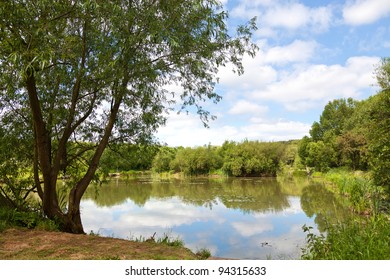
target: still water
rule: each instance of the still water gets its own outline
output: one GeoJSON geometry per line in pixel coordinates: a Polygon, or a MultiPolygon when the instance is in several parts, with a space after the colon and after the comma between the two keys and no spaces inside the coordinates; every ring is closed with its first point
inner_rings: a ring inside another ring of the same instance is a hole
{"type": "Polygon", "coordinates": [[[184,241],[186,247],[194,251],[204,248],[209,249],[213,256],[228,258],[247,259],[299,259],[306,235],[302,229],[302,225],[312,226],[315,233],[323,232],[326,228],[326,223],[342,220],[348,215],[347,209],[328,191],[320,183],[314,183],[306,179],[294,180],[289,179],[252,178],[246,179],[240,178],[171,180],[153,180],[149,178],[141,178],[133,180],[125,180],[115,179],[100,187],[92,187],[81,202],[82,220],[86,232],[92,231],[101,235],[129,239],[142,237],[149,238],[155,233],[157,238],[167,234],[173,238],[179,238],[184,241]]]}

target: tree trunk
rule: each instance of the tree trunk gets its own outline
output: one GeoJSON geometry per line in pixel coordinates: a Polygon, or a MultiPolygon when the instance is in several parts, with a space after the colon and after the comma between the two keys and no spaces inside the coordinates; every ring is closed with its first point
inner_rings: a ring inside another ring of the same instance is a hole
{"type": "Polygon", "coordinates": [[[64,221],[63,228],[62,230],[66,232],[77,234],[85,234],[81,220],[80,210],[78,209],[73,209],[73,211],[72,212],[68,212],[68,214],[64,216],[64,221]]]}
{"type": "MultiPolygon", "coordinates": [[[[34,173],[36,184],[40,186],[38,169],[40,169],[43,179],[43,190],[38,188],[43,204],[43,211],[48,218],[59,221],[61,225],[62,230],[70,233],[83,234],[84,232],[81,220],[80,209],[80,202],[96,171],[101,157],[109,141],[117,116],[122,99],[127,90],[127,85],[130,77],[127,74],[120,85],[114,89],[115,93],[112,100],[110,114],[104,132],[92,158],[88,168],[83,178],[74,186],[70,192],[68,200],[68,212],[65,213],[60,209],[56,189],[57,179],[61,166],[61,161],[65,155],[66,151],[66,144],[70,136],[77,126],[72,126],[74,119],[74,114],[80,83],[79,78],[73,92],[72,105],[63,136],[59,143],[56,155],[52,159],[51,132],[47,130],[46,123],[44,119],[35,81],[34,72],[31,68],[27,73],[25,82],[28,93],[32,116],[36,149],[34,173]]],[[[90,112],[80,119],[76,124],[86,118],[92,111],[92,106],[90,112]]]]}
{"type": "Polygon", "coordinates": [[[77,190],[77,186],[73,187],[69,194],[68,207],[68,213],[66,214],[62,217],[63,223],[63,231],[78,234],[85,234],[81,220],[80,205],[82,195],[78,194],[77,190]]]}

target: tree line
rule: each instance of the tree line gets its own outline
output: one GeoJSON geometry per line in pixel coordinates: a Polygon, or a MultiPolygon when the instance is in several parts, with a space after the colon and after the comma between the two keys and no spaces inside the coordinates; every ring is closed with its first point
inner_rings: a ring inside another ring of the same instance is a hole
{"type": "Polygon", "coordinates": [[[147,146],[127,144],[122,144],[106,150],[102,158],[100,169],[106,174],[134,170],[142,171],[149,170],[159,173],[167,172],[176,173],[182,173],[186,175],[190,175],[224,174],[228,176],[244,177],[247,176],[276,176],[278,171],[284,166],[293,164],[295,160],[298,141],[290,141],[268,142],[244,140],[240,142],[230,141],[226,141],[220,146],[207,145],[196,147],[147,146]]]}
{"type": "Polygon", "coordinates": [[[314,122],[310,131],[310,136],[305,136],[300,142],[298,151],[302,164],[312,168],[318,171],[326,171],[332,168],[344,167],[353,170],[361,170],[370,172],[376,185],[384,187],[389,194],[390,178],[390,58],[383,58],[375,73],[381,91],[365,100],[359,101],[350,98],[346,99],[337,99],[329,102],[325,107],[318,122],[314,122]]]}

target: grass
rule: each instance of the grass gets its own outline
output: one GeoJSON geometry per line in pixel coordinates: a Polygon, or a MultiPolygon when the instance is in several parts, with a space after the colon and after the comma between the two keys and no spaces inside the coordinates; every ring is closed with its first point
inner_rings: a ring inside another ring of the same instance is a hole
{"type": "Polygon", "coordinates": [[[335,171],[331,171],[323,175],[324,179],[332,185],[330,189],[338,194],[348,198],[351,209],[358,214],[373,215],[382,212],[388,211],[388,198],[383,187],[376,186],[370,178],[368,174],[362,173],[356,173],[337,170],[335,171]]]}
{"type": "Polygon", "coordinates": [[[302,259],[343,260],[386,260],[390,259],[390,226],[388,217],[384,215],[380,214],[359,221],[352,220],[344,224],[333,225],[328,228],[327,235],[316,235],[311,232],[311,227],[304,226],[303,228],[307,235],[307,247],[302,250],[302,259]]]}
{"type": "Polygon", "coordinates": [[[170,233],[164,233],[162,237],[160,237],[156,238],[156,233],[154,233],[152,237],[146,238],[142,236],[129,238],[130,241],[139,242],[147,242],[151,243],[162,244],[172,247],[184,247],[184,241],[182,240],[178,237],[172,237],[170,233]]]}
{"type": "Polygon", "coordinates": [[[205,248],[201,248],[203,249],[199,249],[196,253],[196,254],[199,258],[200,259],[204,260],[209,258],[211,257],[211,253],[209,249],[205,248]]]}
{"type": "Polygon", "coordinates": [[[346,222],[333,225],[329,224],[325,234],[316,235],[311,232],[312,228],[305,225],[303,229],[307,234],[307,246],[302,249],[302,259],[309,259],[348,260],[363,260],[390,259],[390,217],[388,213],[388,198],[383,188],[378,186],[374,185],[368,174],[338,170],[333,170],[321,176],[327,181],[331,183],[326,185],[336,193],[348,198],[350,209],[357,214],[354,218],[346,222]]]}
{"type": "Polygon", "coordinates": [[[137,242],[115,238],[86,235],[78,235],[60,232],[47,231],[34,229],[8,228],[0,234],[0,259],[4,260],[8,259],[29,260],[127,260],[144,259],[153,260],[157,259],[174,260],[195,260],[200,258],[189,250],[183,247],[174,247],[162,244],[151,242],[137,242]]]}
{"type": "Polygon", "coordinates": [[[97,233],[92,232],[88,235],[78,235],[60,232],[57,225],[53,221],[45,219],[38,212],[22,212],[12,209],[8,209],[0,208],[0,259],[15,259],[62,260],[75,259],[79,260],[86,259],[111,260],[126,259],[164,259],[183,260],[188,259],[193,260],[204,258],[204,254],[200,256],[185,248],[182,240],[165,233],[162,237],[157,238],[153,237],[148,239],[141,237],[131,240],[126,240],[109,237],[102,237],[97,233]]]}

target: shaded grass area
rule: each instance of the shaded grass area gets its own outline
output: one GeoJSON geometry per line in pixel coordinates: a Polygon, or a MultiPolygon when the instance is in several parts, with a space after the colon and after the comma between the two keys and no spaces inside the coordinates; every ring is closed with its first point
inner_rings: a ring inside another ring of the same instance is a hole
{"type": "Polygon", "coordinates": [[[181,247],[173,247],[163,243],[147,242],[137,242],[114,238],[95,236],[97,235],[77,235],[65,233],[33,229],[10,228],[5,230],[0,233],[0,259],[45,260],[120,260],[128,259],[169,260],[190,260],[199,259],[199,257],[188,249],[181,247]]]}

